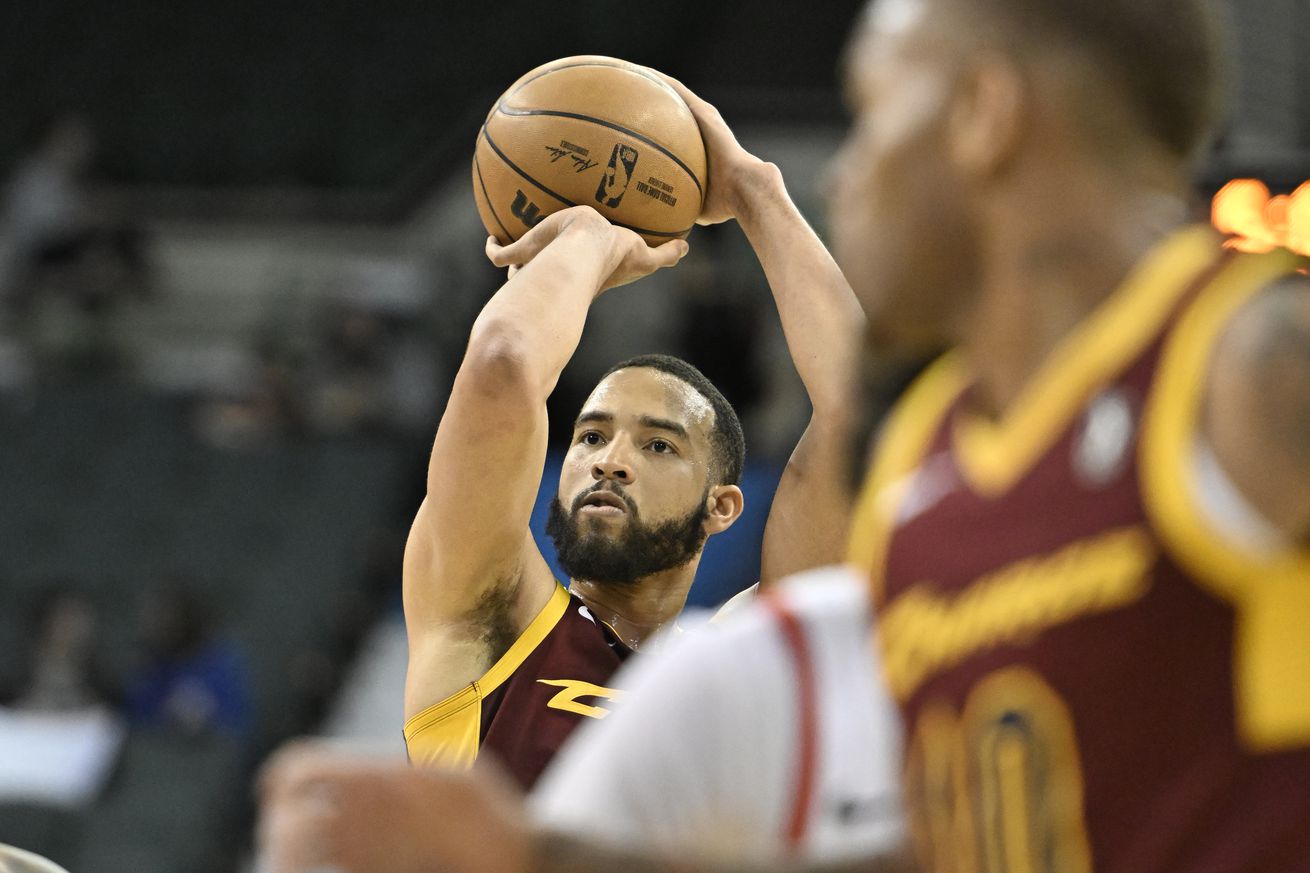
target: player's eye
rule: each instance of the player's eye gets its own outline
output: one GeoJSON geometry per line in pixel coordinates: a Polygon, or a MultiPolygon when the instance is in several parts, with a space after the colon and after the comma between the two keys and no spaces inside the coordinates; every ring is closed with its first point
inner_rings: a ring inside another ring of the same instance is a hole
{"type": "Polygon", "coordinates": [[[665,454],[677,453],[671,443],[661,439],[655,439],[650,442],[648,447],[656,453],[665,454]]]}
{"type": "Polygon", "coordinates": [[[603,442],[603,437],[597,431],[584,431],[579,437],[577,441],[579,443],[591,446],[601,445],[603,442]]]}

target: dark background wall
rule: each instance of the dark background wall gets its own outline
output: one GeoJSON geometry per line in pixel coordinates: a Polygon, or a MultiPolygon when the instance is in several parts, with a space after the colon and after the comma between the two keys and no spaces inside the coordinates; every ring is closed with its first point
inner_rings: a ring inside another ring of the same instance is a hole
{"type": "Polygon", "coordinates": [[[101,135],[100,171],[110,183],[238,188],[260,186],[375,189],[388,186],[417,168],[464,162],[482,114],[499,91],[528,69],[555,58],[584,53],[613,55],[658,67],[726,95],[745,116],[840,119],[835,83],[839,53],[861,0],[832,0],[820,4],[667,0],[654,6],[597,1],[476,3],[387,0],[383,2],[240,0],[218,3],[106,3],[95,0],[54,0],[8,6],[0,16],[0,116],[14,121],[0,129],[0,167],[14,160],[26,129],[55,111],[76,110],[87,114],[101,135]]]}

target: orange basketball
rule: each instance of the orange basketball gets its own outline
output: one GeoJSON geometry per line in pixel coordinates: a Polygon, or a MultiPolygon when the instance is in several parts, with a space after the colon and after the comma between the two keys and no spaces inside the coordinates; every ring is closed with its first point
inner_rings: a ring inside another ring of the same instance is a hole
{"type": "Polygon", "coordinates": [[[706,177],[705,150],[696,121],[681,97],[648,68],[602,56],[579,56],[554,61],[529,72],[510,87],[490,111],[477,139],[473,164],[473,188],[478,211],[487,230],[503,244],[517,239],[548,214],[579,203],[592,206],[614,223],[634,230],[652,246],[687,235],[701,211],[706,177]]]}

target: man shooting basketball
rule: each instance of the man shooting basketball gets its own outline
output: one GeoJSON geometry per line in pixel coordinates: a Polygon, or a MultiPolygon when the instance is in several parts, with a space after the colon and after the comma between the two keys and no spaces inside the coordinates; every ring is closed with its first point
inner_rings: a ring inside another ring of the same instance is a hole
{"type": "MultiPolygon", "coordinates": [[[[527,527],[546,453],[546,400],[580,340],[589,305],[602,292],[678,262],[688,246],[680,240],[650,249],[634,232],[608,223],[591,208],[575,207],[552,215],[508,247],[488,241],[488,255],[512,274],[478,317],[434,442],[428,474],[428,494],[415,519],[405,554],[404,597],[410,652],[405,704],[407,745],[413,762],[468,765],[481,750],[493,750],[523,786],[530,786],[569,732],[582,720],[603,718],[620,693],[608,681],[625,656],[682,611],[706,537],[727,529],[742,511],[743,436],[735,412],[714,386],[689,364],[663,356],[642,356],[617,365],[597,385],[576,419],[547,528],[571,580],[567,588],[554,578],[527,527]]],[[[784,474],[765,531],[762,560],[765,579],[840,555],[848,504],[828,487],[825,468],[839,452],[846,374],[862,322],[851,290],[783,191],[775,168],[753,159],[723,164],[710,187],[703,221],[743,214],[770,281],[790,349],[814,407],[814,417],[784,474]],[[808,260],[785,255],[800,231],[808,234],[808,260]]]]}

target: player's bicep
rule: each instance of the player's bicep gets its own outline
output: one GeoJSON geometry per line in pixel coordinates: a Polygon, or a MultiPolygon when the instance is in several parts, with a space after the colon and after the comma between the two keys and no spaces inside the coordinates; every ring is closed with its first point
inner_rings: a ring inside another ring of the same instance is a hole
{"type": "MultiPolygon", "coordinates": [[[[547,418],[540,388],[530,384],[508,364],[498,373],[475,372],[478,362],[465,359],[435,439],[428,470],[426,499],[418,512],[407,549],[406,587],[413,590],[410,600],[425,603],[439,612],[455,613],[474,607],[491,587],[512,582],[526,558],[522,551],[532,540],[525,536],[541,477],[546,452],[547,418]]],[[[494,370],[502,365],[493,360],[480,365],[494,370]]]]}

